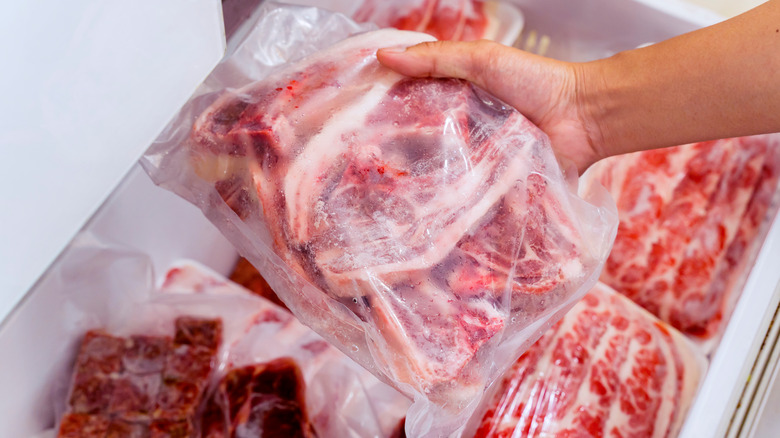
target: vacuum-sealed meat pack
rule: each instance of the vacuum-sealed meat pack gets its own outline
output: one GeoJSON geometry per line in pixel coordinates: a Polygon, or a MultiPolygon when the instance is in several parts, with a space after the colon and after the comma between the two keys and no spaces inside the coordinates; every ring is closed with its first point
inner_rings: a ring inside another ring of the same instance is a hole
{"type": "Polygon", "coordinates": [[[603,436],[660,438],[677,436],[704,374],[706,361],[701,353],[680,333],[605,285],[598,283],[581,301],[531,347],[496,384],[492,396],[471,420],[465,436],[482,438],[515,437],[544,437],[603,436]]]}
{"type": "MultiPolygon", "coordinates": [[[[155,181],[194,202],[260,271],[287,306],[301,320],[356,361],[415,400],[406,425],[413,435],[448,433],[462,425],[479,400],[486,386],[594,283],[613,238],[615,219],[608,200],[594,190],[595,205],[583,200],[562,173],[545,135],[514,109],[465,81],[450,79],[415,79],[403,77],[379,65],[374,54],[380,47],[405,46],[432,39],[429,35],[384,29],[350,37],[256,81],[201,93],[189,102],[148,153],[143,164],[155,181]]],[[[211,87],[219,83],[219,75],[208,80],[211,87]]]]}
{"type": "Polygon", "coordinates": [[[777,196],[780,177],[780,138],[777,134],[704,142],[613,157],[596,164],[585,177],[597,180],[607,188],[617,202],[620,220],[616,241],[600,279],[679,330],[704,342],[710,347],[722,331],[758,251],[762,238],[777,209],[777,196]]]}
{"type": "MultiPolygon", "coordinates": [[[[378,380],[312,331],[298,322],[288,311],[262,298],[253,299],[252,314],[238,335],[226,342],[226,352],[200,410],[199,425],[201,436],[211,438],[242,436],[389,438],[394,437],[410,403],[404,396],[378,380]]],[[[169,270],[161,287],[163,293],[225,297],[245,297],[249,291],[191,262],[186,262],[169,270]]]]}

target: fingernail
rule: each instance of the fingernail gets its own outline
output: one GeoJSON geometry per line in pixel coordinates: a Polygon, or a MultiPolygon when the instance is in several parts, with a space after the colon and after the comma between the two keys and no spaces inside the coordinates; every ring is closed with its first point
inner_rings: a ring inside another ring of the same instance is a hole
{"type": "Polygon", "coordinates": [[[388,53],[402,53],[406,51],[408,49],[405,47],[387,47],[389,48],[385,48],[379,49],[382,51],[388,53]]]}

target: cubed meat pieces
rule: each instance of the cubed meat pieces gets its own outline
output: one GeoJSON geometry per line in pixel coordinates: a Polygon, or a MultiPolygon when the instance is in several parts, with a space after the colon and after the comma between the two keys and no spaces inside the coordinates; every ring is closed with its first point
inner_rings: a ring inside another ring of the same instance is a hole
{"type": "Polygon", "coordinates": [[[126,371],[131,373],[138,374],[160,373],[164,369],[167,357],[172,347],[171,339],[167,337],[137,336],[131,336],[126,343],[126,347],[123,358],[123,363],[126,371]]]}
{"type": "Polygon", "coordinates": [[[105,417],[101,415],[95,415],[75,413],[70,413],[65,415],[62,419],[57,437],[60,438],[104,438],[109,426],[109,420],[105,417]]]}
{"type": "Polygon", "coordinates": [[[114,381],[111,377],[103,375],[90,375],[86,373],[77,373],[74,379],[69,400],[70,409],[75,413],[90,414],[97,414],[106,412],[111,401],[114,381]]]}
{"type": "Polygon", "coordinates": [[[122,357],[124,350],[125,342],[123,338],[114,337],[100,331],[89,331],[83,338],[77,359],[77,371],[86,374],[99,374],[108,375],[121,372],[122,368],[122,357]]]}
{"type": "Polygon", "coordinates": [[[115,420],[109,425],[105,438],[150,438],[150,432],[149,425],[145,423],[137,423],[115,420]]]}
{"type": "Polygon", "coordinates": [[[222,324],[221,320],[213,320],[191,317],[178,317],[175,323],[175,330],[174,345],[186,345],[203,347],[211,351],[216,351],[221,341],[222,324]]]}
{"type": "Polygon", "coordinates": [[[131,374],[127,374],[113,381],[113,391],[108,411],[113,416],[130,421],[139,421],[151,419],[151,413],[154,408],[162,380],[159,374],[144,375],[140,376],[131,374]]]}

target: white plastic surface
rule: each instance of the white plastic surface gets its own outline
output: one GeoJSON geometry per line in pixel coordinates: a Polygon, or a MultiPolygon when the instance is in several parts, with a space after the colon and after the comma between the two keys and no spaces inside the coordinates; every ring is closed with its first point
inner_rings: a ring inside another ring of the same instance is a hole
{"type": "MultiPolygon", "coordinates": [[[[778,356],[780,356],[780,345],[776,345],[773,354],[773,360],[770,364],[774,368],[767,370],[769,374],[768,384],[769,390],[762,402],[759,408],[759,417],[752,430],[751,438],[775,438],[780,430],[780,362],[778,362],[778,356]]],[[[775,321],[776,325],[780,321],[775,321]]]]}
{"type": "Polygon", "coordinates": [[[220,0],[140,0],[125,2],[94,0],[32,0],[4,2],[0,16],[0,168],[0,243],[0,320],[5,316],[108,195],[175,112],[220,59],[224,50],[224,40],[220,0]]]}

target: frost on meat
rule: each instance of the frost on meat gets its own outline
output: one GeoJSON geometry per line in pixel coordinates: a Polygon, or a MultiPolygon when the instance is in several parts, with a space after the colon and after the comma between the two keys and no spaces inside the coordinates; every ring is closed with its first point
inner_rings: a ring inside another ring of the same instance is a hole
{"type": "Polygon", "coordinates": [[[743,278],[751,257],[750,249],[759,234],[777,188],[780,168],[780,154],[770,135],[699,143],[663,150],[647,151],[609,159],[596,165],[590,177],[599,179],[616,199],[620,218],[617,239],[600,279],[683,332],[704,339],[711,338],[718,333],[736,295],[734,289],[743,278]]]}
{"type": "Polygon", "coordinates": [[[602,284],[598,284],[563,319],[540,338],[515,364],[500,382],[494,395],[471,426],[475,437],[611,437],[659,438],[676,436],[696,391],[702,373],[703,359],[696,355],[683,336],[628,300],[602,284]]]}
{"type": "MultiPolygon", "coordinates": [[[[426,40],[420,34],[387,30],[357,36],[261,82],[224,94],[196,120],[191,139],[191,158],[197,174],[211,183],[237,217],[256,227],[256,234],[269,235],[276,253],[305,280],[350,309],[355,318],[333,322],[329,332],[338,332],[340,327],[361,325],[380,368],[387,376],[439,402],[468,399],[481,390],[489,364],[480,365],[476,355],[482,349],[546,316],[572,295],[599,263],[584,243],[576,218],[583,201],[574,206],[543,133],[517,112],[465,82],[451,79],[409,79],[381,67],[373,56],[377,48],[395,44],[406,45],[426,40]]],[[[287,302],[297,291],[279,291],[287,302]]]]}

